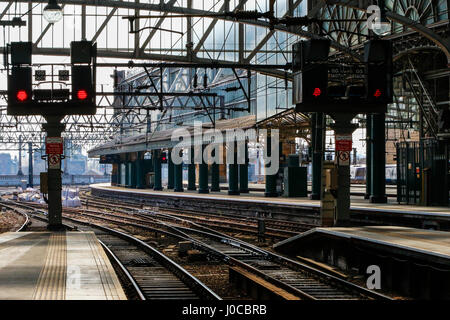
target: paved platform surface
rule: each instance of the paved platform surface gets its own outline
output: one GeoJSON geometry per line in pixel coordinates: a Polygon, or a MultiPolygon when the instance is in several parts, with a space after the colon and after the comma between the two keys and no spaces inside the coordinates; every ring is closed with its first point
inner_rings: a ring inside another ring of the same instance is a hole
{"type": "MultiPolygon", "coordinates": [[[[320,208],[320,200],[311,200],[307,198],[265,197],[263,193],[258,192],[238,195],[239,196],[229,196],[226,191],[216,192],[212,192],[208,194],[200,194],[194,191],[175,192],[171,190],[155,191],[151,189],[134,189],[112,186],[109,184],[95,184],[90,187],[102,190],[112,190],[122,192],[140,193],[143,194],[175,197],[184,198],[198,198],[214,200],[231,200],[239,202],[262,203],[285,206],[292,206],[320,208]]],[[[369,200],[357,199],[351,198],[351,210],[374,211],[389,213],[397,213],[428,216],[437,216],[445,218],[450,218],[450,207],[431,207],[412,205],[400,205],[391,200],[385,204],[374,204],[369,202],[369,200]]]]}
{"type": "Polygon", "coordinates": [[[126,296],[111,264],[103,249],[92,232],[18,232],[0,234],[0,300],[125,300],[126,296]]]}
{"type": "MultiPolygon", "coordinates": [[[[391,247],[413,251],[417,253],[436,256],[450,261],[450,233],[441,231],[419,229],[393,226],[367,226],[365,227],[354,227],[346,228],[342,227],[326,228],[316,228],[305,232],[298,236],[291,238],[291,241],[300,240],[314,234],[322,234],[331,235],[336,237],[349,239],[351,238],[365,241],[391,247]]],[[[288,239],[282,242],[290,241],[288,239]]]]}
{"type": "MultiPolygon", "coordinates": [[[[365,194],[366,187],[365,189],[365,184],[352,184],[351,187],[351,192],[354,196],[356,199],[359,195],[359,197],[365,194]]],[[[249,182],[248,187],[251,192],[264,192],[265,190],[265,186],[264,184],[256,183],[250,183],[249,182]]],[[[390,197],[396,197],[396,191],[397,193],[396,185],[386,185],[386,194],[390,197]]],[[[228,188],[228,183],[220,183],[220,186],[221,190],[227,190],[228,188]]],[[[311,184],[309,183],[307,187],[308,192],[311,192],[312,188],[311,184]]],[[[184,182],[184,187],[186,188],[188,184],[187,185],[187,181],[184,182]]]]}

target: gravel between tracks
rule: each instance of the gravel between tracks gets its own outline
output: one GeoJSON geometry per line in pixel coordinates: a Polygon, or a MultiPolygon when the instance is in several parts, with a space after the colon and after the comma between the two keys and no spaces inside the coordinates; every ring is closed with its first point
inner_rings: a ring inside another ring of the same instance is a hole
{"type": "Polygon", "coordinates": [[[11,210],[7,210],[6,212],[0,212],[0,233],[9,232],[13,232],[20,228],[23,224],[25,222],[25,218],[22,215],[18,214],[11,210]]]}

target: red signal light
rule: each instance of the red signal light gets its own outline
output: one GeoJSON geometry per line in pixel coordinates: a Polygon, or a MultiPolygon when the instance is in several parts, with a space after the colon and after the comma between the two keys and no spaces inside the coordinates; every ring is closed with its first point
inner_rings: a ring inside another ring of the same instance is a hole
{"type": "Polygon", "coordinates": [[[381,89],[377,89],[374,94],[374,97],[379,98],[382,94],[380,90],[381,89]]]}
{"type": "Polygon", "coordinates": [[[81,89],[77,91],[77,97],[79,100],[83,100],[87,99],[88,95],[86,90],[82,89],[81,89]]]}
{"type": "Polygon", "coordinates": [[[27,92],[24,90],[19,90],[16,95],[18,101],[24,102],[23,101],[27,100],[28,96],[27,92]]]}
{"type": "Polygon", "coordinates": [[[314,89],[313,96],[317,97],[321,95],[321,93],[322,93],[320,88],[317,87],[314,89]]]}
{"type": "Polygon", "coordinates": [[[162,161],[166,161],[166,157],[162,157],[162,161]]]}

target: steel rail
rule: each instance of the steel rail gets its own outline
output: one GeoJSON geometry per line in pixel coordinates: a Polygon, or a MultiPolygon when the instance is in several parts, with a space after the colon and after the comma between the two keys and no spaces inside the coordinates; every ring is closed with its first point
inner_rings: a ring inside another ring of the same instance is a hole
{"type": "Polygon", "coordinates": [[[142,292],[140,288],[126,268],[114,253],[110,250],[108,246],[99,239],[97,239],[98,241],[102,246],[106,253],[114,262],[125,276],[126,276],[128,280],[132,285],[134,290],[137,294],[139,296],[140,300],[147,300],[142,292]]]}
{"type": "Polygon", "coordinates": [[[30,223],[31,222],[28,214],[23,211],[6,204],[2,201],[0,201],[1,205],[2,206],[10,209],[17,213],[22,215],[25,219],[25,222],[14,232],[18,232],[25,231],[26,229],[30,223]]]}
{"type": "MultiPolygon", "coordinates": [[[[316,299],[303,291],[270,276],[261,271],[254,268],[247,264],[219,251],[214,247],[196,239],[188,234],[190,232],[211,238],[218,242],[242,249],[250,253],[263,256],[267,259],[284,265],[291,269],[312,274],[321,279],[334,283],[337,287],[341,287],[367,297],[374,299],[391,300],[389,297],[369,290],[319,270],[284,257],[262,249],[237,239],[228,236],[216,231],[189,221],[183,220],[191,225],[209,231],[204,231],[186,227],[178,226],[159,221],[160,226],[168,228],[176,233],[185,240],[191,241],[195,246],[206,251],[228,263],[233,265],[237,265],[263,278],[277,286],[305,299],[316,299]]],[[[161,230],[135,223],[136,222],[125,222],[127,225],[144,229],[160,232],[161,230]]],[[[119,221],[103,217],[94,216],[94,218],[116,223],[124,223],[123,221],[119,221]]],[[[138,219],[115,215],[119,219],[136,221],[138,219]]],[[[154,223],[158,222],[156,218],[150,217],[148,218],[156,220],[154,223]]]]}

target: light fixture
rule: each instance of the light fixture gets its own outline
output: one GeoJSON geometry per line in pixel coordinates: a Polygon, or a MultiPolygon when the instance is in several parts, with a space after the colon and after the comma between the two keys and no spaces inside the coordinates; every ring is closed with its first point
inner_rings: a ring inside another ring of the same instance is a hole
{"type": "Polygon", "coordinates": [[[49,3],[44,7],[43,12],[44,18],[51,24],[57,22],[62,19],[63,12],[62,7],[57,4],[56,0],[49,0],[49,3]]]}

